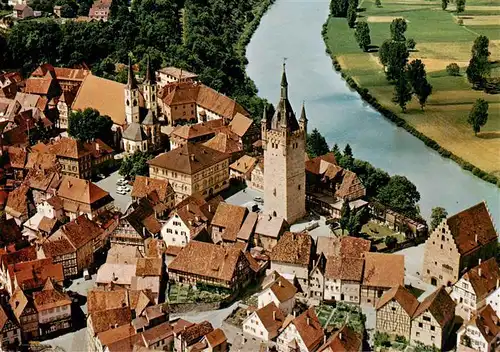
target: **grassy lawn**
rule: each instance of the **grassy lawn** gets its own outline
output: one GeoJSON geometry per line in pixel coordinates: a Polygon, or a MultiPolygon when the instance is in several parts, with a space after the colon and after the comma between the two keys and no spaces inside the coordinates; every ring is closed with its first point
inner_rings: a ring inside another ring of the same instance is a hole
{"type": "MultiPolygon", "coordinates": [[[[452,4],[446,12],[441,9],[441,1],[433,0],[382,0],[382,7],[377,7],[374,0],[361,0],[358,21],[365,21],[369,22],[372,45],[377,47],[390,37],[390,23],[394,18],[403,17],[408,21],[407,38],[413,38],[417,44],[416,48],[410,55],[410,60],[419,58],[425,63],[429,81],[433,86],[433,92],[423,113],[415,99],[410,103],[406,114],[401,114],[399,108],[392,103],[393,87],[387,81],[376,52],[364,53],[359,48],[354,38],[354,30],[349,28],[345,18],[331,18],[328,23],[326,44],[337,59],[345,72],[349,74],[360,86],[368,88],[381,104],[399,114],[418,130],[436,141],[443,147],[483,170],[500,176],[500,101],[500,95],[491,95],[472,89],[464,74],[471,55],[471,47],[474,40],[478,35],[487,35],[490,40],[491,61],[500,60],[500,2],[490,0],[467,0],[466,10],[462,15],[465,26],[460,26],[457,22],[457,17],[452,4]],[[478,97],[489,101],[489,120],[476,138],[467,122],[467,118],[472,105],[478,97]],[[445,72],[446,66],[454,61],[461,67],[462,76],[452,77],[445,72]]],[[[500,77],[500,68],[493,64],[491,77],[500,77]]]]}

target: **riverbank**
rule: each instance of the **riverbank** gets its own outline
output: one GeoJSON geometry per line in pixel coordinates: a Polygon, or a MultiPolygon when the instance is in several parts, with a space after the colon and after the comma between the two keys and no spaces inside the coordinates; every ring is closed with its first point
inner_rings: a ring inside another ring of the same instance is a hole
{"type": "MultiPolygon", "coordinates": [[[[379,45],[388,38],[390,21],[395,17],[405,17],[408,22],[407,38],[413,38],[417,43],[417,50],[411,54],[410,59],[421,58],[426,65],[429,81],[434,87],[434,93],[430,97],[424,113],[415,101],[409,104],[407,114],[400,113],[399,108],[391,102],[393,87],[388,83],[376,52],[364,53],[359,48],[354,38],[354,30],[349,28],[345,18],[329,18],[323,27],[322,36],[334,66],[351,88],[357,91],[363,99],[388,119],[409,132],[445,157],[453,160],[463,168],[486,181],[499,186],[500,160],[498,153],[500,149],[500,96],[472,90],[465,76],[453,77],[446,75],[445,66],[452,62],[457,62],[464,72],[473,41],[476,35],[455,23],[450,13],[442,10],[438,1],[413,1],[411,4],[393,0],[386,0],[381,8],[376,7],[373,0],[365,0],[362,4],[357,21],[368,21],[373,45],[379,45]],[[468,113],[475,99],[480,97],[490,102],[489,120],[479,137],[475,137],[466,122],[468,113]],[[430,21],[438,21],[440,28],[435,28],[430,21]],[[457,36],[461,36],[457,44],[450,44],[457,36]]],[[[481,26],[481,31],[491,38],[490,50],[493,58],[500,56],[500,49],[496,36],[500,36],[486,26],[481,26]]],[[[473,5],[467,14],[477,11],[473,5]]]]}

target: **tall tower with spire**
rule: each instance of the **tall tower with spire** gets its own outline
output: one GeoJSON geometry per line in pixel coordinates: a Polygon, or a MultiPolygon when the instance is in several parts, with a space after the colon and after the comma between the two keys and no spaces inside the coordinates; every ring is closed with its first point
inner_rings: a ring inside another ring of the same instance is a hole
{"type": "Polygon", "coordinates": [[[299,122],[288,99],[288,84],[284,62],[281,83],[281,91],[280,98],[274,114],[269,121],[265,111],[261,123],[264,154],[264,213],[285,218],[290,225],[306,215],[305,204],[305,150],[306,144],[307,122],[304,104],[299,122]]]}
{"type": "Polygon", "coordinates": [[[140,112],[139,103],[139,88],[137,83],[135,77],[130,59],[129,58],[128,73],[128,81],[124,91],[125,105],[125,111],[127,124],[135,123],[139,123],[139,117],[140,112]]]}
{"type": "Polygon", "coordinates": [[[151,110],[155,113],[157,112],[157,103],[156,99],[157,93],[157,89],[156,80],[154,74],[151,69],[149,55],[147,61],[146,74],[143,86],[143,93],[145,104],[145,108],[151,110]]]}

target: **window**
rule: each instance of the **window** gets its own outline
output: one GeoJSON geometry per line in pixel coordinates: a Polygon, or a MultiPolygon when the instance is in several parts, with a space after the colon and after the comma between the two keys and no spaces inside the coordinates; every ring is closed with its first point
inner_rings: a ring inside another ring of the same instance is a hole
{"type": "Polygon", "coordinates": [[[422,328],[423,327],[423,323],[419,322],[418,324],[419,328],[422,328]]]}
{"type": "Polygon", "coordinates": [[[393,310],[391,311],[396,311],[396,308],[394,307],[390,308],[393,310]]]}
{"type": "Polygon", "coordinates": [[[416,332],[416,336],[419,337],[420,335],[420,333],[418,332],[416,332]]]}
{"type": "Polygon", "coordinates": [[[423,315],[423,320],[429,322],[431,321],[430,317],[424,316],[423,315]]]}
{"type": "Polygon", "coordinates": [[[432,330],[430,331],[435,331],[435,326],[433,325],[431,325],[430,329],[432,330]]]}

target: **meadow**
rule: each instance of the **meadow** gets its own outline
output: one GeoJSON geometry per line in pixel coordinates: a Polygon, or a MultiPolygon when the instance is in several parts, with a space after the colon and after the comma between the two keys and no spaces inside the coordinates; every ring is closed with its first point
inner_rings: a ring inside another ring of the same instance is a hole
{"type": "Polygon", "coordinates": [[[332,55],[336,57],[344,72],[363,88],[367,88],[380,104],[396,113],[419,131],[456,155],[487,172],[500,178],[500,95],[488,94],[482,91],[474,90],[464,74],[471,56],[471,48],[476,36],[485,35],[490,39],[490,60],[492,64],[491,77],[500,77],[500,8],[498,0],[467,0],[465,11],[457,16],[454,4],[450,4],[444,12],[441,7],[441,1],[431,0],[382,0],[381,6],[377,7],[374,0],[360,0],[357,22],[364,21],[369,23],[372,44],[375,48],[366,53],[360,49],[354,38],[354,29],[349,28],[345,18],[332,18],[328,20],[325,41],[332,55]],[[379,62],[377,47],[390,37],[390,23],[395,18],[404,18],[407,22],[406,38],[413,38],[417,44],[415,50],[411,51],[409,60],[420,59],[425,63],[428,79],[433,87],[433,93],[429,98],[424,111],[422,111],[416,99],[409,103],[407,113],[403,114],[398,106],[392,103],[393,87],[386,79],[383,66],[379,62]],[[467,122],[469,111],[477,98],[482,98],[489,102],[489,120],[476,137],[467,122]],[[445,67],[451,63],[456,63],[460,66],[461,76],[449,76],[445,67]]]}

